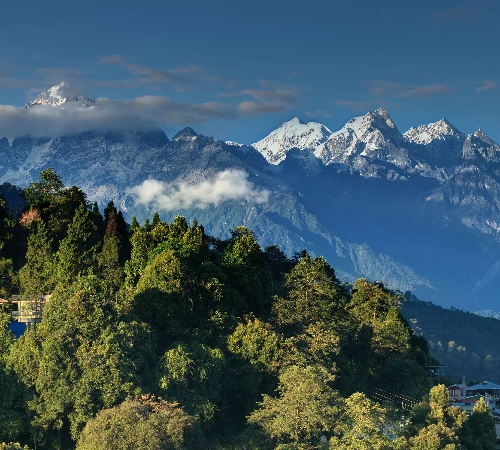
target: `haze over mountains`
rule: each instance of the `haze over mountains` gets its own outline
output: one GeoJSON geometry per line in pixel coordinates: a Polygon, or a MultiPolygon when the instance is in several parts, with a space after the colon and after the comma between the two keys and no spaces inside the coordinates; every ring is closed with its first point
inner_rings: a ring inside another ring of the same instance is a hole
{"type": "MultiPolygon", "coordinates": [[[[208,234],[227,238],[230,229],[242,224],[253,230],[263,246],[274,243],[290,254],[305,248],[316,255],[324,255],[341,277],[350,280],[362,276],[386,282],[393,288],[412,291],[421,299],[469,310],[487,309],[496,310],[500,270],[500,251],[498,231],[500,226],[500,148],[479,129],[468,136],[444,119],[401,133],[386,111],[381,109],[354,118],[338,131],[332,131],[320,123],[303,123],[296,117],[251,146],[219,141],[186,127],[169,140],[162,130],[142,127],[115,128],[108,132],[100,128],[70,128],[81,131],[43,135],[38,128],[35,134],[0,138],[0,181],[25,186],[48,166],[60,174],[66,185],[77,185],[102,205],[111,199],[122,208],[129,221],[134,214],[142,221],[158,208],[166,221],[179,214],[203,223],[208,234]]],[[[71,91],[68,85],[61,83],[40,95],[19,112],[21,119],[53,114],[54,118],[88,121],[92,115],[99,116],[102,105],[71,91]]]]}

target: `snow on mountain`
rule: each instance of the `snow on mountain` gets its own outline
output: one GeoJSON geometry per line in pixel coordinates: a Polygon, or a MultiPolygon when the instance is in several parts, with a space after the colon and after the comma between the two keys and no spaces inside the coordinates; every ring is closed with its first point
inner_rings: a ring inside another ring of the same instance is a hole
{"type": "Polygon", "coordinates": [[[228,140],[230,141],[224,141],[226,145],[241,147],[245,144],[241,144],[234,141],[232,141],[228,140]]]}
{"type": "Polygon", "coordinates": [[[351,171],[355,171],[367,177],[380,177],[383,171],[385,176],[392,179],[400,177],[394,170],[386,167],[388,163],[400,169],[408,169],[412,167],[412,162],[407,150],[401,146],[402,136],[387,112],[382,108],[362,116],[356,117],[347,122],[339,131],[332,133],[324,143],[315,150],[315,154],[325,165],[334,164],[344,166],[351,171]]]}
{"type": "Polygon", "coordinates": [[[411,128],[403,134],[403,138],[406,144],[413,145],[414,151],[419,159],[424,159],[432,164],[447,167],[455,165],[461,157],[462,153],[462,149],[466,136],[444,118],[436,122],[411,128]]]}
{"type": "MultiPolygon", "coordinates": [[[[351,119],[340,130],[332,132],[325,126],[319,123],[311,122],[304,124],[296,117],[282,125],[267,136],[253,145],[270,164],[276,165],[285,160],[290,149],[307,150],[326,166],[333,165],[339,170],[357,173],[366,178],[384,178],[390,180],[400,179],[407,180],[409,176],[416,174],[443,183],[464,160],[479,157],[489,161],[500,161],[500,147],[479,130],[472,135],[466,136],[445,119],[426,125],[411,128],[402,135],[385,109],[379,109],[351,119]]],[[[307,156],[301,166],[313,176],[320,169],[307,156]]],[[[297,159],[300,153],[293,152],[293,158],[297,159]]]]}
{"type": "Polygon", "coordinates": [[[480,157],[487,162],[493,162],[497,163],[500,162],[500,146],[489,138],[487,135],[482,132],[480,127],[474,134],[467,136],[463,145],[463,150],[462,155],[465,160],[475,159],[480,157]]]}
{"type": "Polygon", "coordinates": [[[34,106],[39,105],[61,106],[67,103],[72,103],[71,106],[78,107],[85,107],[92,106],[96,103],[94,100],[81,96],[76,95],[76,92],[70,87],[71,86],[63,81],[61,83],[52,87],[46,91],[44,91],[37,96],[34,100],[29,102],[24,107],[28,109],[34,106]]]}
{"type": "MultiPolygon", "coordinates": [[[[412,162],[406,149],[401,146],[402,136],[387,112],[382,108],[362,116],[354,117],[338,131],[332,132],[325,126],[319,123],[311,122],[304,124],[296,117],[282,125],[263,139],[252,145],[272,164],[278,164],[286,158],[288,151],[294,148],[301,150],[309,149],[324,165],[335,164],[342,165],[349,169],[360,173],[367,177],[380,177],[380,171],[384,169],[384,164],[389,163],[401,169],[407,169],[411,167],[412,162]]],[[[383,175],[396,179],[393,172],[383,175]]]]}
{"type": "Polygon", "coordinates": [[[253,144],[252,144],[266,159],[270,164],[278,164],[285,159],[288,151],[293,148],[298,148],[299,150],[310,149],[315,149],[327,139],[331,135],[331,131],[322,124],[314,122],[303,123],[296,117],[282,125],[263,139],[253,144]]]}
{"type": "Polygon", "coordinates": [[[436,122],[425,125],[421,125],[416,128],[412,127],[403,134],[404,139],[409,142],[426,145],[437,139],[443,140],[450,136],[459,139],[463,139],[464,135],[460,131],[444,118],[436,122]]]}

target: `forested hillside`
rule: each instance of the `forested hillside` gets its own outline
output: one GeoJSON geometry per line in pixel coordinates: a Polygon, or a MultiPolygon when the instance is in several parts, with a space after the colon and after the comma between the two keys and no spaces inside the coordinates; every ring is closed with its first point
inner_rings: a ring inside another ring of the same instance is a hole
{"type": "Polygon", "coordinates": [[[415,334],[400,313],[400,296],[379,284],[360,279],[350,286],[341,283],[325,259],[302,252],[290,259],[276,246],[261,248],[251,230],[243,227],[232,229],[230,239],[220,240],[206,235],[202,225],[179,216],[168,224],[157,214],[142,225],[133,220],[128,230],[122,215],[111,202],[101,214],[78,187],[64,187],[59,176],[49,169],[42,172],[39,180],[23,191],[25,206],[19,216],[0,198],[0,296],[8,300],[14,293],[28,299],[50,294],[40,323],[17,340],[8,330],[11,305],[5,305],[1,314],[0,353],[0,442],[18,441],[4,448],[71,449],[254,449],[373,448],[386,449],[493,448],[492,420],[480,404],[468,421],[464,412],[449,405],[448,391],[430,376],[425,364],[431,359],[426,338],[415,334]],[[379,403],[382,394],[414,408],[406,420],[393,403],[379,403]]]}
{"type": "Polygon", "coordinates": [[[446,309],[428,302],[420,301],[410,293],[406,293],[401,312],[408,321],[417,334],[422,334],[428,341],[431,354],[446,366],[442,370],[455,381],[460,381],[464,375],[467,381],[474,380],[488,380],[496,383],[500,382],[500,321],[494,318],[482,317],[472,313],[455,309],[446,309]]]}

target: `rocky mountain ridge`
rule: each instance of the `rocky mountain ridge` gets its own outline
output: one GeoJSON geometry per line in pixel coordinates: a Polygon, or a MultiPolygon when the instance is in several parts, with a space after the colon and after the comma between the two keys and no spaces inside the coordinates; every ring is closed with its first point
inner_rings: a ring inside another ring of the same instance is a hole
{"type": "Polygon", "coordinates": [[[497,145],[479,129],[473,134],[467,136],[445,119],[430,124],[413,127],[401,134],[385,109],[380,109],[355,117],[347,122],[340,130],[332,132],[325,126],[317,122],[301,123],[297,117],[287,122],[253,145],[266,159],[269,163],[277,165],[286,159],[287,154],[291,149],[309,150],[325,165],[335,165],[339,171],[347,171],[359,174],[364,177],[371,177],[392,179],[405,178],[413,174],[433,178],[440,182],[446,181],[456,167],[477,154],[493,162],[498,162],[497,145]]]}
{"type": "MultiPolygon", "coordinates": [[[[59,137],[0,139],[0,181],[23,186],[36,179],[41,170],[51,167],[61,175],[66,185],[77,185],[102,206],[112,199],[122,208],[128,221],[135,215],[142,221],[154,212],[154,205],[138,205],[129,190],[150,178],[173,187],[182,183],[195,184],[228,169],[243,170],[256,189],[265,189],[270,193],[268,203],[260,204],[247,200],[224,201],[206,208],[159,211],[167,221],[179,213],[203,223],[208,233],[225,239],[233,227],[243,224],[255,232],[261,245],[277,244],[289,254],[304,248],[317,255],[324,255],[345,280],[363,276],[386,282],[393,288],[416,291],[420,298],[469,310],[494,309],[500,271],[500,147],[480,131],[466,136],[445,120],[413,128],[402,134],[386,111],[380,109],[352,119],[341,129],[333,132],[315,121],[303,124],[295,117],[252,146],[219,141],[198,134],[191,128],[184,128],[169,140],[162,130],[118,132],[87,132],[59,137]]],[[[51,89],[36,103],[57,108],[80,104],[78,98],[62,95],[62,84],[51,89]]],[[[92,100],[86,99],[92,108],[99,108],[92,100]]]]}

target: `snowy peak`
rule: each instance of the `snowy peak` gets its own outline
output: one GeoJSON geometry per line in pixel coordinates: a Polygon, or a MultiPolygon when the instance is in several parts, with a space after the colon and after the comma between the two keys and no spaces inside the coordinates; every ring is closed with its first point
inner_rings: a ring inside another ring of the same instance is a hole
{"type": "Polygon", "coordinates": [[[464,160],[475,160],[479,157],[489,162],[500,162],[500,146],[489,138],[487,135],[482,132],[480,127],[474,134],[467,136],[464,143],[462,156],[464,160]]]}
{"type": "Polygon", "coordinates": [[[496,145],[494,141],[493,141],[485,134],[483,132],[480,127],[478,130],[472,135],[487,145],[492,146],[496,145]]]}
{"type": "Polygon", "coordinates": [[[378,110],[370,112],[363,116],[359,116],[355,117],[349,121],[338,131],[332,133],[328,139],[334,141],[341,137],[346,138],[350,136],[359,140],[363,141],[377,130],[382,134],[388,138],[392,137],[399,141],[400,137],[399,131],[386,110],[382,109],[378,109],[378,110]]]}
{"type": "Polygon", "coordinates": [[[315,122],[302,123],[296,116],[294,118],[286,122],[263,139],[252,145],[265,157],[267,161],[273,164],[278,164],[285,159],[288,151],[293,148],[297,148],[300,150],[311,149],[313,150],[326,141],[331,134],[330,130],[322,124],[315,122]]]}
{"type": "Polygon", "coordinates": [[[392,120],[388,113],[385,109],[380,108],[375,111],[368,112],[363,118],[363,128],[367,131],[373,131],[373,129],[385,130],[390,131],[396,131],[399,135],[399,133],[395,124],[392,120]]]}
{"type": "Polygon", "coordinates": [[[404,141],[411,146],[415,157],[418,159],[422,159],[433,165],[444,167],[450,167],[458,164],[462,154],[462,148],[466,140],[466,136],[444,118],[436,122],[411,128],[403,134],[404,141]]]}
{"type": "Polygon", "coordinates": [[[382,108],[380,108],[376,110],[375,113],[376,114],[384,119],[387,126],[391,128],[396,129],[396,125],[394,123],[386,110],[382,108]]]}
{"type": "Polygon", "coordinates": [[[371,169],[371,177],[380,169],[374,161],[378,161],[390,163],[400,167],[407,167],[409,163],[407,152],[400,147],[402,137],[387,111],[383,109],[369,112],[363,116],[356,117],[347,122],[340,130],[332,133],[324,145],[317,149],[315,153],[317,157],[321,159],[325,165],[334,164],[365,169],[369,166],[375,164],[371,169]]]}
{"type": "Polygon", "coordinates": [[[76,95],[76,91],[71,88],[70,85],[62,81],[62,82],[41,93],[32,101],[26,104],[24,107],[28,109],[34,106],[39,105],[60,106],[69,103],[73,104],[70,106],[78,107],[82,106],[84,107],[91,106],[95,104],[94,100],[84,97],[76,95]]]}
{"type": "Polygon", "coordinates": [[[191,141],[195,140],[198,135],[191,127],[185,127],[185,128],[179,131],[172,139],[172,141],[191,141]]]}
{"type": "Polygon", "coordinates": [[[465,140],[465,136],[458,129],[445,119],[444,118],[436,122],[425,125],[421,125],[416,128],[413,127],[403,134],[404,139],[409,142],[426,145],[430,144],[433,140],[444,140],[448,138],[452,138],[461,141],[465,140]]]}

